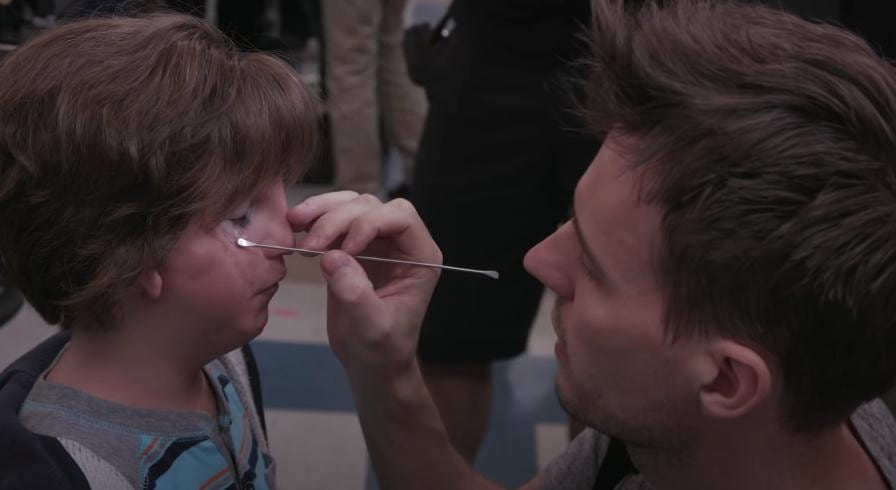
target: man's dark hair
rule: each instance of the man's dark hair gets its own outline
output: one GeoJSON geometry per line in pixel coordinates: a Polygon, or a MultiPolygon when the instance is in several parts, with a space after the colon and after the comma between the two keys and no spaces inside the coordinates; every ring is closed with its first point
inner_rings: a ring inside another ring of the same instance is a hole
{"type": "Polygon", "coordinates": [[[641,198],[663,208],[662,237],[655,266],[665,292],[666,326],[670,339],[688,335],[719,335],[753,343],[776,360],[783,370],[787,424],[797,432],[811,432],[843,421],[859,404],[882,394],[893,383],[896,370],[896,70],[858,37],[834,26],[808,22],[790,14],[757,5],[720,1],[683,0],[634,8],[617,1],[599,1],[594,5],[593,64],[587,84],[586,112],[594,129],[631,136],[630,158],[645,169],[641,198]]]}

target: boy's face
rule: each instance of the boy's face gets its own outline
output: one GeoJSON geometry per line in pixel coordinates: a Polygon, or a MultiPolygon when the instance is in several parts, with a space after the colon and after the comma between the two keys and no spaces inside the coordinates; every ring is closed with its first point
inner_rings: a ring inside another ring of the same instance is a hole
{"type": "Polygon", "coordinates": [[[258,248],[242,248],[235,245],[236,238],[243,237],[258,243],[294,246],[293,231],[286,218],[287,206],[283,183],[277,181],[263,185],[245,202],[237,203],[227,218],[210,228],[203,227],[195,219],[181,235],[158,272],[163,282],[159,304],[167,308],[166,316],[181,329],[175,335],[215,357],[241,346],[260,334],[268,319],[268,306],[286,272],[283,252],[258,248]]]}

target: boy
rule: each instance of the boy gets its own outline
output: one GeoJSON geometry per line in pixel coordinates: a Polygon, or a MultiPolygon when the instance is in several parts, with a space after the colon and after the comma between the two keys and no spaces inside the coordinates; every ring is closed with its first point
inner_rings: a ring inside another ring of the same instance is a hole
{"type": "Polygon", "coordinates": [[[39,36],[8,56],[0,66],[0,242],[1,274],[15,284],[45,320],[65,331],[25,356],[0,376],[0,488],[268,488],[274,486],[273,467],[260,417],[240,349],[259,334],[267,322],[267,306],[286,270],[281,252],[236,247],[236,237],[289,246],[295,241],[286,217],[285,185],[295,182],[313,156],[316,137],[314,102],[289,66],[267,55],[240,52],[220,33],[197,18],[174,15],[155,15],[142,18],[99,18],[72,23],[39,36]]]}

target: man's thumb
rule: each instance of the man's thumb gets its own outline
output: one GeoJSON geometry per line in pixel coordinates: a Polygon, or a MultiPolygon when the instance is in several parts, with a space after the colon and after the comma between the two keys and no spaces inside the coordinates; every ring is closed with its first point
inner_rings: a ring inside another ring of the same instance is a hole
{"type": "Polygon", "coordinates": [[[337,299],[346,304],[355,314],[363,317],[373,313],[377,306],[379,299],[376,295],[371,282],[362,267],[351,257],[342,251],[334,250],[323,255],[321,259],[321,268],[329,290],[337,299]]]}

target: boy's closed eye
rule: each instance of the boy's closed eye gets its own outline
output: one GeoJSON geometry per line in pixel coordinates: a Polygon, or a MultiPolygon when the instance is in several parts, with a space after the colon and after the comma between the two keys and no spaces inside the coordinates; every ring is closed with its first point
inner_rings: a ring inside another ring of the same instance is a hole
{"type": "Polygon", "coordinates": [[[239,228],[244,228],[248,226],[250,222],[250,214],[248,208],[244,212],[240,213],[235,217],[229,219],[229,221],[239,228]]]}

